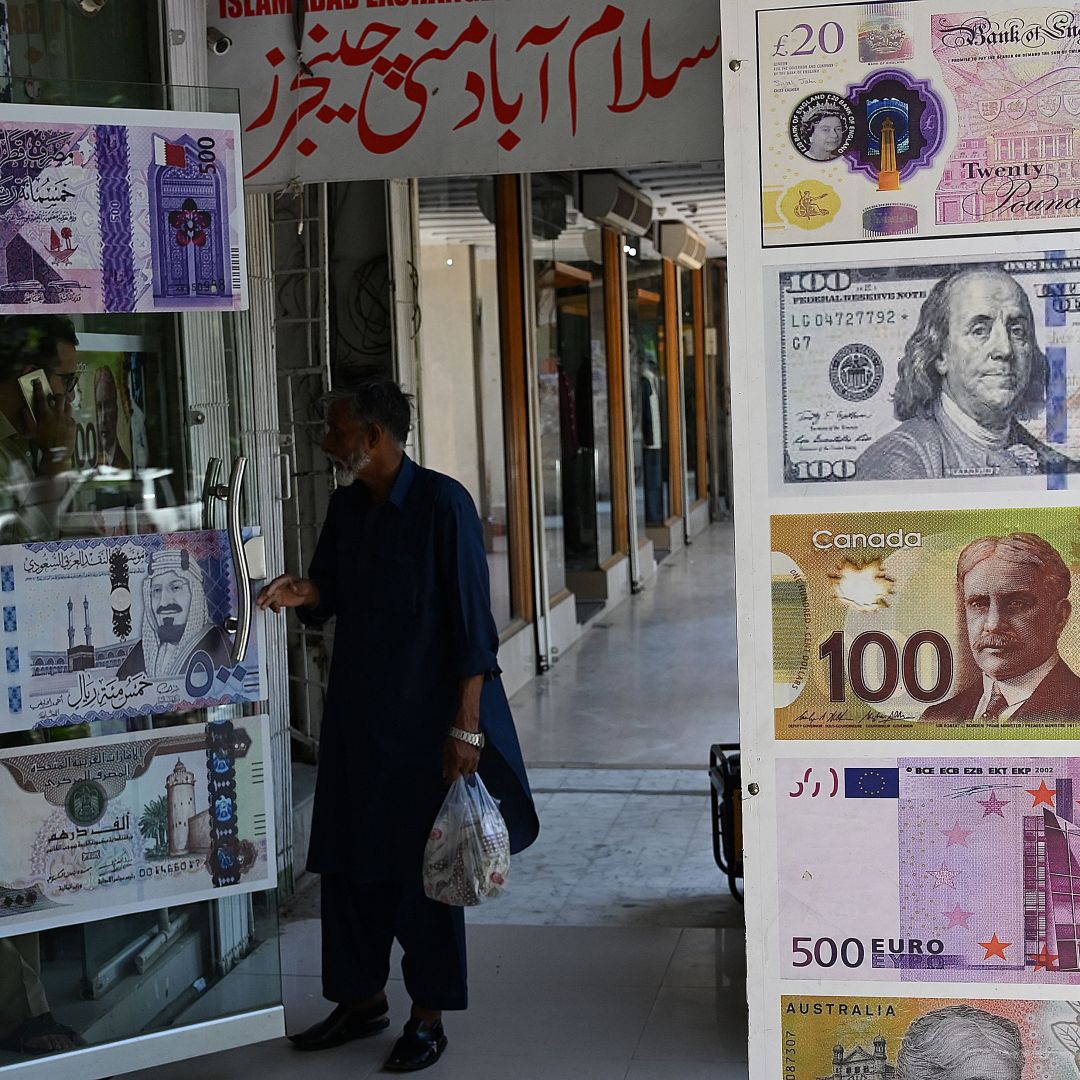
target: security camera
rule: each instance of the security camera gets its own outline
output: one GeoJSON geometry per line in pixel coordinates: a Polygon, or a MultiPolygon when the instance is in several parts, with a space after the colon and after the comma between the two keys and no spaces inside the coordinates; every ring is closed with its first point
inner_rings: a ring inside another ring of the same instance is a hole
{"type": "Polygon", "coordinates": [[[75,0],[75,5],[82,14],[88,17],[92,17],[98,14],[107,4],[109,0],[75,0]]]}
{"type": "Polygon", "coordinates": [[[207,44],[210,51],[217,56],[223,56],[231,50],[232,46],[232,39],[219,30],[210,26],[207,30],[207,44]]]}

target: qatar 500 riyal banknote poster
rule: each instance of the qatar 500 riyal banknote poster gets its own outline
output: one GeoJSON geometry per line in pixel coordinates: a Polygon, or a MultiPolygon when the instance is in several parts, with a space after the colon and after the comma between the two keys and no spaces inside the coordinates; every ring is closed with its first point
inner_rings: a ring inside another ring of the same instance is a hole
{"type": "Polygon", "coordinates": [[[132,912],[273,887],[277,883],[268,717],[259,716],[9,750],[0,753],[0,937],[132,912]]]}
{"type": "Polygon", "coordinates": [[[235,310],[247,308],[243,193],[239,122],[236,115],[13,104],[0,104],[0,313],[55,311],[66,313],[235,310]]]}
{"type": "Polygon", "coordinates": [[[778,739],[1067,739],[1080,735],[1080,508],[1065,507],[773,516],[771,590],[775,732],[778,739]]]}
{"type": "Polygon", "coordinates": [[[835,494],[839,485],[867,491],[866,481],[898,491],[951,487],[1003,493],[1012,488],[1066,488],[1080,471],[1080,251],[1037,250],[987,257],[801,265],[764,269],[770,479],[772,489],[835,494]]]}
{"type": "Polygon", "coordinates": [[[945,0],[914,0],[907,2],[783,8],[758,12],[756,27],[759,88],[762,236],[766,246],[1065,229],[1080,219],[1080,10],[1075,5],[988,0],[968,6],[945,0]]]}

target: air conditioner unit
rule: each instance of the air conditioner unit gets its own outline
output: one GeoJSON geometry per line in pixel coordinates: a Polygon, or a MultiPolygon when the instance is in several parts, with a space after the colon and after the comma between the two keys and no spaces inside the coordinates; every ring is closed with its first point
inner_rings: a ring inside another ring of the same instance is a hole
{"type": "Polygon", "coordinates": [[[605,225],[621,233],[638,236],[646,233],[652,222],[653,204],[650,198],[618,175],[611,172],[589,172],[581,177],[581,211],[584,216],[601,225],[605,225]]]}
{"type": "Polygon", "coordinates": [[[703,238],[682,221],[664,221],[659,224],[659,246],[661,255],[682,267],[694,270],[700,269],[704,265],[707,255],[707,244],[703,238]]]}

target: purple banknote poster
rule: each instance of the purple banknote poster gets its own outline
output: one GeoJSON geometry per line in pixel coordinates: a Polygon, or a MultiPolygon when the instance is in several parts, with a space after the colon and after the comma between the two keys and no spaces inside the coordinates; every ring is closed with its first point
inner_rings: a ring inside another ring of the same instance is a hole
{"type": "Polygon", "coordinates": [[[0,108],[0,313],[56,311],[67,313],[218,310],[239,310],[247,307],[242,180],[238,119],[235,115],[2,104],[0,108]]]}
{"type": "Polygon", "coordinates": [[[864,759],[783,759],[778,761],[778,850],[783,852],[780,875],[780,943],[784,978],[1014,983],[1047,986],[1080,984],[1080,758],[924,757],[864,759]]]}

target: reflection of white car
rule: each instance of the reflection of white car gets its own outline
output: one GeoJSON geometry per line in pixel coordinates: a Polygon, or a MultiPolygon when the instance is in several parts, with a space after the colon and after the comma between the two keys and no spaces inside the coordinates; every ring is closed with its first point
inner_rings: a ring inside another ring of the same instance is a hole
{"type": "Polygon", "coordinates": [[[105,466],[99,466],[93,469],[67,475],[71,485],[58,506],[58,520],[61,537],[96,535],[124,535],[153,532],[173,532],[201,528],[202,503],[178,504],[170,479],[173,470],[162,468],[146,468],[137,472],[105,466]]]}

